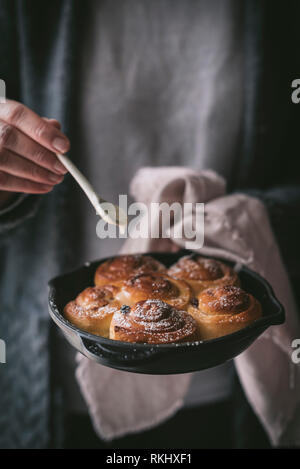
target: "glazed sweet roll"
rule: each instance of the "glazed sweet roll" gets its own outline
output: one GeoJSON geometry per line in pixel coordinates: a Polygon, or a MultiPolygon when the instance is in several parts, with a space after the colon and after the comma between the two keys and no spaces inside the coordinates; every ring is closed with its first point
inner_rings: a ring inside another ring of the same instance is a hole
{"type": "Polygon", "coordinates": [[[239,285],[239,281],[237,273],[229,266],[222,262],[216,260],[203,257],[198,254],[192,254],[181,258],[172,266],[168,269],[168,275],[184,280],[192,287],[194,295],[198,294],[206,288],[227,285],[239,285]]]}
{"type": "Polygon", "coordinates": [[[122,284],[119,291],[116,296],[120,303],[131,306],[140,301],[148,299],[159,299],[179,309],[187,309],[191,296],[191,288],[185,281],[173,278],[163,273],[143,273],[130,277],[122,284]]]}
{"type": "Polygon", "coordinates": [[[260,317],[262,312],[260,303],[249,293],[236,286],[220,286],[222,287],[210,288],[205,290],[199,294],[198,298],[194,300],[194,304],[189,307],[188,311],[197,322],[198,338],[205,340],[220,337],[237,331],[247,326],[260,317]]]}
{"type": "Polygon", "coordinates": [[[109,328],[113,314],[120,308],[120,303],[114,298],[118,290],[117,286],[107,286],[101,287],[88,287],[76,297],[76,299],[68,303],[64,309],[64,315],[66,319],[77,327],[88,332],[105,337],[109,337],[109,328]]]}
{"type": "Polygon", "coordinates": [[[96,270],[94,280],[96,285],[100,286],[108,284],[115,285],[119,285],[130,276],[147,272],[161,272],[166,270],[166,267],[161,263],[150,256],[138,254],[136,255],[126,255],[113,258],[100,264],[96,270]]]}
{"type": "Polygon", "coordinates": [[[127,342],[157,344],[165,344],[191,341],[196,338],[196,323],[192,316],[185,311],[181,311],[160,300],[148,300],[141,301],[131,308],[130,306],[124,306],[118,311],[114,313],[110,328],[110,338],[113,339],[127,342]]]}

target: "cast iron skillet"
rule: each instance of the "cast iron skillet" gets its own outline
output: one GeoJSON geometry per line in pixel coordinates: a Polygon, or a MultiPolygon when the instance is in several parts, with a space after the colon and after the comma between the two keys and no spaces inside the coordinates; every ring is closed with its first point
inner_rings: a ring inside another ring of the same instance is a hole
{"type": "MultiPolygon", "coordinates": [[[[103,259],[82,267],[72,272],[56,277],[49,282],[49,311],[52,318],[62,331],[68,341],[80,352],[87,357],[103,365],[130,372],[152,374],[170,374],[191,372],[211,368],[235,357],[249,347],[269,326],[281,324],[285,321],[284,309],[276,298],[272,289],[268,282],[259,275],[244,266],[240,267],[239,274],[242,287],[257,298],[262,304],[263,316],[242,330],[220,338],[210,340],[187,343],[155,345],[127,343],[108,339],[88,333],[77,328],[67,321],[62,315],[64,306],[78,295],[78,293],[88,286],[93,285],[94,273],[99,263],[108,259],[103,259]]],[[[148,253],[169,267],[183,255],[188,254],[187,250],[176,253],[148,253]]],[[[231,267],[236,265],[231,262],[227,262],[231,267]]]]}

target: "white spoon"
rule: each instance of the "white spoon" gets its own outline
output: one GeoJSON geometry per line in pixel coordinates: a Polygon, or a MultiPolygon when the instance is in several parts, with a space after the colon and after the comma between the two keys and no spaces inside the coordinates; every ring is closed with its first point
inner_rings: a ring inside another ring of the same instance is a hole
{"type": "Polygon", "coordinates": [[[97,214],[105,221],[110,224],[119,225],[121,233],[124,233],[127,225],[127,214],[120,207],[115,205],[111,203],[109,204],[115,209],[111,210],[103,209],[102,204],[108,203],[97,194],[92,186],[85,176],[84,176],[69,158],[65,155],[57,154],[57,157],[60,161],[70,173],[79,185],[88,198],[95,209],[97,214]]]}

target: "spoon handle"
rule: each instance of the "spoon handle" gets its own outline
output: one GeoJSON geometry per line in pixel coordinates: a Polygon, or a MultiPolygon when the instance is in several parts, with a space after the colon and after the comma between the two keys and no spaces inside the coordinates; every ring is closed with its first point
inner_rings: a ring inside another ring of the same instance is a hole
{"type": "Polygon", "coordinates": [[[94,189],[91,184],[87,179],[69,158],[65,155],[57,154],[57,157],[60,161],[70,173],[79,185],[90,201],[96,211],[96,213],[108,223],[116,225],[119,225],[122,232],[127,223],[127,215],[119,207],[115,206],[114,214],[113,218],[109,212],[104,210],[101,204],[107,202],[99,196],[94,189]]]}
{"type": "Polygon", "coordinates": [[[79,185],[90,201],[98,213],[99,198],[97,194],[91,184],[87,179],[68,157],[67,155],[57,154],[57,157],[60,161],[70,173],[79,185]]]}

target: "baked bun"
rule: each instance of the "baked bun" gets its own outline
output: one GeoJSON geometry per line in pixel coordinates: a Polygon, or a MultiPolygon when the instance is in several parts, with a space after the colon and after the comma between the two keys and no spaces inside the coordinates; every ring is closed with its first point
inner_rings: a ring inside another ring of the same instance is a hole
{"type": "Polygon", "coordinates": [[[124,306],[118,311],[114,313],[110,328],[110,338],[126,342],[132,342],[154,344],[164,344],[191,341],[195,339],[197,326],[195,320],[187,312],[178,310],[170,305],[160,300],[147,300],[138,302],[134,307],[124,306]]]}
{"type": "Polygon", "coordinates": [[[234,286],[221,286],[219,287],[206,289],[198,296],[193,305],[188,308],[188,311],[196,321],[198,326],[198,338],[204,340],[220,337],[232,333],[241,329],[250,324],[261,316],[262,312],[260,303],[250,294],[238,287],[234,286]]]}
{"type": "Polygon", "coordinates": [[[77,327],[88,332],[105,337],[109,337],[109,329],[111,320],[114,312],[120,308],[120,303],[114,298],[118,290],[118,286],[107,286],[101,287],[89,287],[79,294],[75,300],[68,303],[64,309],[64,314],[65,318],[77,327]]]}
{"type": "Polygon", "coordinates": [[[206,288],[227,285],[239,285],[239,281],[237,273],[229,266],[221,262],[214,259],[210,259],[203,257],[198,254],[190,254],[192,255],[185,256],[181,258],[172,266],[168,270],[168,275],[184,280],[192,287],[194,295],[198,294],[206,288]]]}
{"type": "Polygon", "coordinates": [[[97,286],[100,286],[108,284],[113,285],[119,285],[130,276],[140,273],[165,271],[166,267],[161,263],[150,256],[138,254],[136,255],[126,255],[113,258],[99,265],[95,273],[94,281],[97,286]]]}
{"type": "Polygon", "coordinates": [[[119,291],[115,297],[121,302],[119,303],[131,306],[140,301],[150,299],[159,299],[179,309],[186,309],[191,298],[191,288],[185,281],[173,278],[163,273],[141,273],[130,277],[122,284],[119,291]]]}

